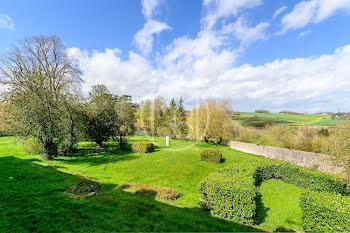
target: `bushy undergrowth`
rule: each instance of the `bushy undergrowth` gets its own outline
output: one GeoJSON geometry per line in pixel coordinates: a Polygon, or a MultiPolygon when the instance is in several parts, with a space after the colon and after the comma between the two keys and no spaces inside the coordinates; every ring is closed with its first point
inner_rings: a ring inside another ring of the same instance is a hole
{"type": "Polygon", "coordinates": [[[304,126],[296,128],[283,125],[279,124],[272,124],[259,131],[250,131],[241,127],[238,136],[234,139],[239,141],[253,143],[260,145],[279,147],[283,148],[299,150],[318,153],[329,153],[326,144],[328,137],[329,133],[328,129],[318,130],[309,126],[304,126]]]}
{"type": "Polygon", "coordinates": [[[21,141],[21,144],[22,148],[26,153],[31,154],[40,154],[44,153],[44,149],[43,144],[38,141],[35,137],[29,136],[21,141]]]}
{"type": "Polygon", "coordinates": [[[273,161],[264,161],[252,162],[248,165],[233,165],[220,170],[210,175],[202,182],[201,187],[203,205],[209,209],[213,215],[230,220],[235,222],[252,224],[258,221],[260,217],[257,214],[257,199],[259,194],[257,188],[264,180],[273,179],[280,179],[287,183],[312,190],[317,191],[335,192],[344,194],[347,192],[346,185],[341,181],[333,177],[317,171],[313,171],[300,167],[281,162],[273,161]]]}
{"type": "Polygon", "coordinates": [[[303,193],[301,199],[302,216],[302,220],[303,226],[305,231],[312,232],[350,232],[350,197],[335,193],[306,191],[308,192],[303,193]]]}
{"type": "Polygon", "coordinates": [[[181,196],[182,194],[181,192],[168,188],[154,186],[150,185],[142,184],[126,184],[121,186],[121,189],[131,189],[135,191],[135,193],[138,193],[146,196],[151,194],[152,195],[156,196],[159,198],[169,200],[175,200],[181,196]]]}
{"type": "Polygon", "coordinates": [[[154,147],[153,143],[149,142],[137,142],[133,144],[131,148],[133,152],[148,153],[149,153],[154,151],[154,147]]]}
{"type": "Polygon", "coordinates": [[[214,148],[208,148],[210,149],[206,149],[201,152],[201,161],[208,161],[216,163],[221,163],[222,159],[222,155],[220,151],[214,148]]]}

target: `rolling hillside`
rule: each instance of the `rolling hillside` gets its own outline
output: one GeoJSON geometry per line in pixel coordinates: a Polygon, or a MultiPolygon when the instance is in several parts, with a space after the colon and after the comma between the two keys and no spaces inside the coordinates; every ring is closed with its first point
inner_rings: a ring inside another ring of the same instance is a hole
{"type": "Polygon", "coordinates": [[[284,124],[294,126],[310,125],[315,126],[334,126],[344,122],[344,120],[332,119],[329,115],[315,114],[310,114],[298,115],[282,113],[261,113],[241,112],[240,115],[233,116],[233,120],[238,122],[247,127],[263,127],[265,122],[275,122],[280,124],[284,124]]]}

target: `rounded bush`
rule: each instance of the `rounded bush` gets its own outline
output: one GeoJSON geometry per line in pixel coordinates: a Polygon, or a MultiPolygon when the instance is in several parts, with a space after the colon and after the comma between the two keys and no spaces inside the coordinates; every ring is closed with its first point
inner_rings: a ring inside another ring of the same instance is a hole
{"type": "Polygon", "coordinates": [[[201,161],[208,161],[216,163],[221,163],[222,159],[222,155],[219,150],[213,148],[209,148],[202,151],[201,156],[201,161]]]}
{"type": "Polygon", "coordinates": [[[138,143],[134,143],[131,148],[133,152],[148,153],[155,151],[154,150],[154,144],[150,142],[136,142],[138,143]]]}

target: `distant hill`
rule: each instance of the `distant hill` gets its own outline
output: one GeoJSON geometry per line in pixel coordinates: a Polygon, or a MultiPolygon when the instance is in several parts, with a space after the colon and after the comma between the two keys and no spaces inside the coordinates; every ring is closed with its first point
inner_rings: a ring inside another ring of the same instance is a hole
{"type": "Polygon", "coordinates": [[[276,123],[294,126],[308,125],[315,126],[332,126],[337,125],[345,121],[344,120],[336,119],[331,119],[331,115],[317,114],[300,114],[302,115],[283,113],[268,113],[246,112],[241,112],[240,115],[233,115],[233,119],[241,124],[246,127],[254,127],[256,128],[263,127],[267,124],[276,123]]]}

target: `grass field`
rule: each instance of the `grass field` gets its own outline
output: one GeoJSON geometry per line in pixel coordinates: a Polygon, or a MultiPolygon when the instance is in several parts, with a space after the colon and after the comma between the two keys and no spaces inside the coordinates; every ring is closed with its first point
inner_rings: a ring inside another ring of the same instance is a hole
{"type": "MultiPolygon", "coordinates": [[[[254,231],[258,229],[274,231],[279,227],[283,227],[287,229],[300,229],[299,189],[294,186],[285,184],[278,181],[268,181],[260,187],[264,206],[267,208],[265,222],[255,228],[244,226],[212,217],[200,211],[198,202],[200,197],[199,186],[202,180],[209,174],[232,163],[247,163],[251,161],[265,158],[235,151],[227,147],[201,143],[194,145],[187,141],[172,140],[171,148],[165,146],[165,139],[155,138],[155,143],[158,145],[154,153],[147,154],[133,153],[113,147],[103,151],[92,149],[95,145],[87,142],[79,144],[83,150],[72,157],[62,157],[50,162],[42,161],[38,155],[25,155],[15,137],[0,137],[0,200],[1,218],[0,232],[29,230],[40,231],[104,231],[254,231]],[[171,188],[180,191],[183,195],[176,201],[164,201],[151,199],[132,193],[122,191],[117,187],[127,183],[139,183],[171,188]],[[99,195],[83,200],[77,200],[63,194],[64,190],[77,183],[79,179],[76,175],[88,177],[101,183],[101,190],[99,195]],[[200,161],[200,152],[206,147],[215,147],[223,153],[225,162],[221,164],[217,164],[200,161]],[[287,206],[285,197],[289,197],[287,206]]],[[[138,136],[131,139],[131,143],[142,140],[147,138],[138,136]]]]}
{"type": "Polygon", "coordinates": [[[296,230],[301,231],[303,230],[301,226],[302,222],[302,217],[301,208],[299,207],[300,197],[303,189],[298,187],[294,185],[285,183],[279,180],[267,180],[269,181],[263,182],[259,190],[262,195],[262,203],[264,204],[264,208],[266,208],[266,214],[265,221],[260,225],[269,229],[275,229],[275,231],[286,231],[290,232],[296,230]]]}
{"type": "Polygon", "coordinates": [[[323,126],[332,126],[337,125],[345,121],[344,120],[332,119],[328,115],[316,114],[295,115],[291,114],[279,113],[253,113],[243,112],[238,116],[241,117],[245,117],[252,118],[251,120],[239,120],[237,121],[246,126],[249,126],[255,115],[256,116],[260,119],[257,121],[261,121],[265,119],[269,119],[278,123],[287,125],[300,126],[304,125],[323,126]]]}

